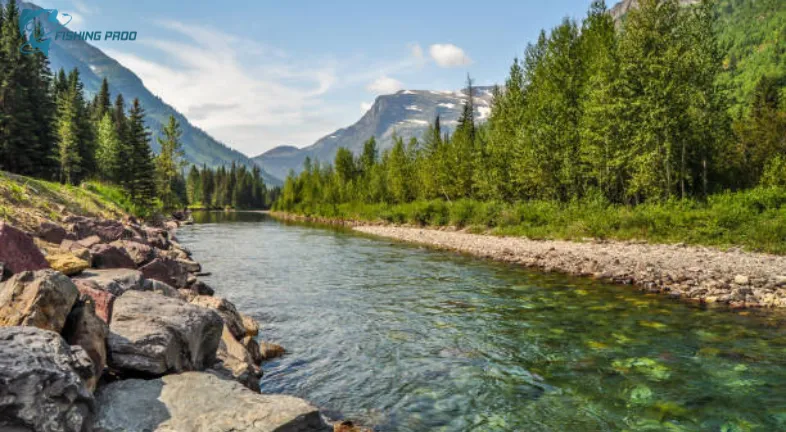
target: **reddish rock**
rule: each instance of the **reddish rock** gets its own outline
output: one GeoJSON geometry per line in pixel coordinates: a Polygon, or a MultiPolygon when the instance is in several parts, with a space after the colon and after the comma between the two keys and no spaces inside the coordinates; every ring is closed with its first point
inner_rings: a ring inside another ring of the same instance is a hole
{"type": "Polygon", "coordinates": [[[54,223],[48,221],[44,221],[39,227],[37,231],[37,236],[48,243],[59,244],[65,239],[66,235],[66,230],[62,227],[54,223]]]}
{"type": "Polygon", "coordinates": [[[157,248],[164,250],[169,249],[170,243],[168,237],[168,233],[163,229],[144,226],[143,231],[148,244],[157,248]]]}
{"type": "Polygon", "coordinates": [[[15,274],[25,271],[35,271],[50,268],[49,264],[42,253],[36,245],[31,237],[19,230],[4,222],[0,222],[0,262],[4,263],[5,270],[15,274]]]}
{"type": "Polygon", "coordinates": [[[95,268],[127,268],[132,269],[136,268],[134,261],[125,250],[120,249],[114,246],[105,244],[96,244],[89,249],[92,256],[92,266],[95,268]]]}
{"type": "Polygon", "coordinates": [[[176,261],[165,258],[157,258],[139,269],[145,278],[158,280],[168,284],[176,288],[186,288],[187,274],[181,266],[176,261]]]}
{"type": "Polygon", "coordinates": [[[107,291],[103,290],[95,281],[75,279],[74,282],[80,294],[80,299],[84,301],[89,299],[94,304],[96,315],[108,324],[111,322],[112,310],[116,296],[107,291]]]}

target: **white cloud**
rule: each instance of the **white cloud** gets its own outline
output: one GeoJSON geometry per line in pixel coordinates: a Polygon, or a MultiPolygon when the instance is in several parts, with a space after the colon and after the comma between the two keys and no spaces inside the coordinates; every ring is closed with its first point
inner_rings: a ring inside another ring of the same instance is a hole
{"type": "Polygon", "coordinates": [[[403,88],[403,83],[395,79],[388,76],[382,76],[367,85],[366,89],[370,92],[377,94],[391,94],[403,88]]]}
{"type": "Polygon", "coordinates": [[[368,111],[370,110],[373,105],[372,103],[365,102],[361,102],[360,105],[361,113],[364,114],[368,111]]]}
{"type": "Polygon", "coordinates": [[[429,51],[431,58],[441,67],[447,68],[468,65],[472,63],[472,61],[465,53],[462,49],[452,44],[434,44],[430,46],[429,51]]]}
{"type": "Polygon", "coordinates": [[[337,80],[334,67],[330,62],[300,62],[291,59],[278,50],[262,46],[256,41],[252,43],[217,30],[170,21],[158,24],[178,34],[179,38],[167,40],[162,38],[144,43],[163,53],[167,63],[156,62],[136,55],[105,49],[108,54],[140,76],[146,87],[183,113],[195,124],[232,147],[249,154],[255,154],[279,144],[307,145],[336,128],[335,108],[323,100],[324,94],[332,88],[337,80]]]}

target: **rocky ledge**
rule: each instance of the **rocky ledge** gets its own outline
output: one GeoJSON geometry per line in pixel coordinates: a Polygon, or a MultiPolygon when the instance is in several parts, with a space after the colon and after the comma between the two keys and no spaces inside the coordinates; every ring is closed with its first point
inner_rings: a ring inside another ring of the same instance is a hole
{"type": "Polygon", "coordinates": [[[259,394],[260,362],[284,352],[279,346],[258,340],[259,324],[243,314],[228,300],[213,296],[213,289],[196,277],[202,270],[189,251],[177,242],[176,231],[181,222],[169,221],[157,226],[144,225],[131,218],[120,221],[71,216],[59,222],[44,221],[35,233],[27,233],[0,221],[0,329],[0,430],[27,431],[317,431],[330,430],[317,409],[305,401],[289,396],[259,394]]]}
{"type": "Polygon", "coordinates": [[[356,226],[355,230],[369,234],[522,265],[546,271],[557,271],[573,275],[588,276],[616,283],[633,284],[648,292],[665,294],[672,297],[707,303],[726,304],[733,308],[756,307],[786,307],[786,257],[745,252],[738,250],[723,251],[711,248],[680,245],[660,245],[630,242],[602,242],[538,241],[517,237],[502,237],[474,234],[468,232],[392,226],[356,226]]]}

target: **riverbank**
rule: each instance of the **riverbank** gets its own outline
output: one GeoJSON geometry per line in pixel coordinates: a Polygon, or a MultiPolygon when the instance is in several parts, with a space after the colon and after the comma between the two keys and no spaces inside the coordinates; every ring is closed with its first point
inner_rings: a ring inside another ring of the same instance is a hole
{"type": "Polygon", "coordinates": [[[0,428],[40,430],[89,431],[200,430],[220,426],[224,430],[271,430],[288,427],[306,431],[326,431],[330,429],[319,410],[306,401],[285,395],[260,395],[261,362],[282,354],[284,349],[259,338],[259,324],[199,279],[207,275],[189,250],[177,241],[177,228],[191,223],[186,214],[178,213],[172,218],[156,217],[144,222],[128,214],[122,204],[89,185],[75,188],[0,172],[0,368],[0,428]]]}
{"type": "Polygon", "coordinates": [[[355,230],[362,233],[464,253],[479,257],[518,264],[545,271],[557,271],[573,275],[592,277],[610,282],[635,285],[646,291],[699,302],[727,304],[734,308],[751,307],[786,307],[786,257],[733,250],[723,251],[711,248],[681,245],[657,245],[632,242],[597,241],[576,242],[552,240],[533,240],[517,237],[503,237],[477,234],[456,230],[443,230],[385,225],[354,225],[355,230]]]}
{"type": "Polygon", "coordinates": [[[359,220],[316,217],[271,211],[270,215],[279,219],[347,227],[363,233],[472,255],[478,257],[517,264],[547,272],[556,271],[577,276],[591,277],[610,282],[636,286],[645,291],[696,302],[726,304],[733,308],[786,307],[786,257],[782,256],[743,251],[739,248],[722,249],[681,244],[651,244],[638,241],[616,241],[587,239],[583,241],[543,240],[475,233],[453,227],[434,228],[396,225],[379,220],[372,223],[359,220]]]}

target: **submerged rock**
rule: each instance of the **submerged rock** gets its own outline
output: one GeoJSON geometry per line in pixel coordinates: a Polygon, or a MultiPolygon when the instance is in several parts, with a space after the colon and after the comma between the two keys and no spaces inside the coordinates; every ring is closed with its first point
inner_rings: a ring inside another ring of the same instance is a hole
{"type": "Polygon", "coordinates": [[[77,288],[69,278],[58,272],[51,270],[41,270],[34,272],[23,272],[14,276],[0,286],[0,326],[31,326],[53,331],[60,332],[64,326],[67,317],[79,294],[77,288]]]}
{"type": "Polygon", "coordinates": [[[286,350],[280,345],[273,343],[262,341],[259,344],[260,355],[263,360],[270,360],[281,356],[285,354],[286,350]]]}
{"type": "Polygon", "coordinates": [[[46,269],[50,267],[44,256],[30,236],[6,223],[0,221],[0,260],[4,265],[5,270],[14,274],[26,271],[33,271],[46,269]]]}
{"type": "Polygon", "coordinates": [[[154,376],[191,370],[202,370],[214,364],[223,326],[222,318],[212,310],[189,304],[181,300],[167,297],[151,292],[128,291],[116,300],[110,326],[110,334],[107,341],[109,353],[109,366],[123,375],[137,375],[154,376]]]}
{"type": "Polygon", "coordinates": [[[184,431],[202,432],[215,431],[250,432],[320,432],[331,430],[323,421],[318,410],[303,399],[282,395],[262,395],[250,391],[238,383],[209,373],[189,372],[146,381],[135,379],[114,382],[100,389],[97,396],[99,407],[94,429],[103,432],[184,431]]]}
{"type": "Polygon", "coordinates": [[[32,327],[1,327],[0,332],[0,431],[41,431],[86,432],[91,430],[95,407],[93,396],[84,383],[93,378],[93,366],[89,357],[80,346],[70,347],[57,333],[32,327]]]}

